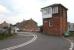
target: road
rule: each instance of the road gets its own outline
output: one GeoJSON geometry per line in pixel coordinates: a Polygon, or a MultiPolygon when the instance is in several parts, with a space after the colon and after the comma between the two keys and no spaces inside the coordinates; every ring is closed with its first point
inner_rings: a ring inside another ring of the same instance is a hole
{"type": "MultiPolygon", "coordinates": [[[[34,42],[32,42],[29,44],[25,46],[20,47],[13,50],[69,50],[70,47],[70,42],[65,39],[62,37],[47,36],[48,35],[40,34],[40,33],[34,33],[34,34],[31,33],[33,35],[35,34],[35,35],[37,35],[37,37],[36,40],[34,42]]],[[[9,40],[3,42],[0,42],[0,49],[8,48],[14,45],[19,45],[19,42],[21,44],[33,38],[33,36],[27,36],[27,38],[25,38],[25,36],[21,36],[20,34],[18,37],[15,38],[15,39],[12,39],[12,40],[10,39],[11,40],[11,43],[9,43],[9,40]],[[16,44],[14,44],[16,42],[16,44]],[[17,39],[18,39],[18,40],[17,39]],[[17,42],[16,41],[17,41],[17,42]],[[13,44],[13,45],[12,44],[13,44]]]]}
{"type": "Polygon", "coordinates": [[[22,32],[20,35],[19,33],[16,35],[17,36],[9,39],[3,40],[0,41],[0,50],[14,46],[19,45],[28,41],[33,38],[33,35],[28,34],[24,33],[22,36],[22,32]],[[25,36],[24,37],[24,35],[25,35],[25,36]],[[27,35],[28,35],[28,36],[27,37],[27,35]]]}

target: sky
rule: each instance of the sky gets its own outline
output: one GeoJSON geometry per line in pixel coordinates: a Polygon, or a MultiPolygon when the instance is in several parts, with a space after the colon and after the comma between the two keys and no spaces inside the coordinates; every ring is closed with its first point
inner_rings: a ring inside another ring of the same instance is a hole
{"type": "Polygon", "coordinates": [[[38,23],[38,25],[42,25],[42,15],[41,11],[40,11],[42,7],[45,7],[55,3],[59,3],[58,4],[60,3],[66,7],[67,9],[68,7],[68,12],[67,10],[68,14],[67,12],[68,16],[67,14],[68,20],[68,22],[74,23],[74,17],[73,16],[74,12],[73,14],[74,10],[74,1],[72,0],[0,0],[0,22],[1,24],[4,20],[5,21],[9,23],[16,24],[18,22],[20,22],[24,20],[28,20],[32,18],[32,19],[38,23]]]}

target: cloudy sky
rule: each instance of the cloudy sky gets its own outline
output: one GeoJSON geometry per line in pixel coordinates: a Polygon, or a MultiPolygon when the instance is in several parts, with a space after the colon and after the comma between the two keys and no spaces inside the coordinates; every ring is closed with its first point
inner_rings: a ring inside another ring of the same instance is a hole
{"type": "Polygon", "coordinates": [[[60,3],[64,5],[64,6],[68,8],[68,21],[72,23],[74,23],[74,1],[72,0],[0,0],[0,23],[4,22],[2,21],[7,21],[9,23],[16,24],[14,23],[20,22],[24,20],[27,20],[32,18],[33,19],[39,24],[37,25],[42,25],[42,16],[40,10],[40,8],[50,5],[56,3],[60,3]]]}

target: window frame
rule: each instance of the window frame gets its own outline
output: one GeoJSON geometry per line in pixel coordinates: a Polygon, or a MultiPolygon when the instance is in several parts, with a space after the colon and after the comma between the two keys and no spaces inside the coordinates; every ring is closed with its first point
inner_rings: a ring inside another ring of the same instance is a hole
{"type": "Polygon", "coordinates": [[[54,7],[52,7],[52,14],[54,14],[58,13],[58,6],[54,7]]]}
{"type": "Polygon", "coordinates": [[[49,22],[49,27],[51,27],[51,23],[49,19],[48,24],[49,22]]]}

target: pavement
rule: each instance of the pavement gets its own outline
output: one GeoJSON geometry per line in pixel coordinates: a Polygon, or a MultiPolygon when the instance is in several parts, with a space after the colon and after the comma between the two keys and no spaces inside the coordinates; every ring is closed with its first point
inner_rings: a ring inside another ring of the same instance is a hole
{"type": "Polygon", "coordinates": [[[70,37],[65,37],[65,38],[70,40],[72,44],[72,48],[73,46],[72,50],[74,50],[74,37],[72,36],[70,37]]]}
{"type": "MultiPolygon", "coordinates": [[[[9,48],[9,47],[16,46],[17,47],[16,45],[19,45],[28,41],[31,40],[31,43],[29,43],[28,45],[25,45],[21,47],[19,47],[11,50],[69,50],[70,47],[71,45],[71,43],[67,40],[62,37],[47,36],[48,35],[40,34],[40,33],[32,33],[32,32],[31,33],[30,32],[29,33],[28,32],[25,34],[25,36],[20,35],[20,33],[18,33],[19,35],[18,36],[16,36],[16,38],[13,39],[9,39],[4,41],[0,41],[0,48],[2,50],[2,49],[9,48]],[[31,35],[34,35],[34,36],[31,36],[31,35]],[[28,33],[29,35],[27,35],[28,33]],[[36,34],[37,36],[35,36],[36,34]],[[35,38],[34,37],[35,36],[35,38]],[[34,39],[33,39],[34,38],[34,39]],[[33,41],[32,41],[33,40],[33,41]]],[[[24,35],[23,33],[22,33],[24,35]]]]}

